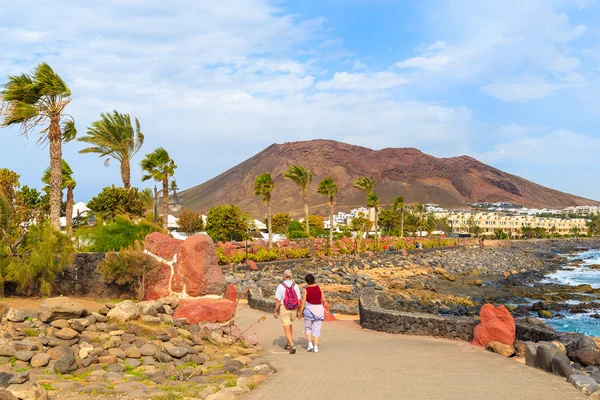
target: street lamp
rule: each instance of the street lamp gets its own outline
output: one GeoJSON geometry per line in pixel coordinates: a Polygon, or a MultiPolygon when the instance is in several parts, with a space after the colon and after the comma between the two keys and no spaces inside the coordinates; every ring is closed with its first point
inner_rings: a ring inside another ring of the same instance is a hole
{"type": "Polygon", "coordinates": [[[177,212],[182,208],[182,204],[177,195],[176,190],[179,189],[175,186],[169,190],[173,190],[173,194],[168,204],[172,211],[177,212]]]}
{"type": "Polygon", "coordinates": [[[96,225],[97,221],[95,217],[94,216],[94,212],[92,211],[91,210],[89,216],[87,220],[87,224],[92,227],[96,225]]]}
{"type": "MultiPolygon", "coordinates": [[[[178,188],[174,186],[169,189],[173,191],[173,194],[171,198],[168,203],[168,208],[175,212],[180,211],[182,207],[182,203],[179,199],[176,192],[178,188]]],[[[154,189],[154,222],[157,223],[158,221],[158,203],[159,197],[157,189],[155,184],[154,189]]]]}

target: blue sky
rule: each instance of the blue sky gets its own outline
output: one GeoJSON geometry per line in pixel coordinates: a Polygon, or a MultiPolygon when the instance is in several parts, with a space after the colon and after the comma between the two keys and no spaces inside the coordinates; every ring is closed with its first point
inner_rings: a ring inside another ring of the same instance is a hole
{"type": "MultiPolygon", "coordinates": [[[[25,14],[15,1],[0,0],[0,84],[6,75],[30,71],[37,62],[46,61],[68,82],[74,97],[67,111],[74,116],[80,135],[102,113],[115,109],[139,117],[147,141],[134,162],[159,145],[166,148],[179,166],[176,177],[182,189],[204,182],[274,143],[320,138],[333,139],[373,148],[414,147],[440,158],[467,154],[489,164],[546,186],[600,200],[597,157],[600,146],[600,105],[598,101],[600,62],[600,4],[593,0],[470,0],[409,2],[397,0],[266,0],[186,1],[108,0],[101,2],[62,1],[51,3],[35,0],[28,3],[33,12],[25,14]]],[[[13,128],[1,130],[0,165],[18,171],[24,184],[40,188],[39,177],[48,162],[48,149],[36,146],[36,137],[24,138],[13,128]]],[[[73,141],[64,146],[64,156],[74,169],[77,182],[76,199],[86,201],[106,185],[120,184],[119,165],[114,161],[107,167],[93,155],[78,155],[81,144],[73,141]]],[[[134,167],[131,180],[138,185],[141,172],[134,167]]]]}

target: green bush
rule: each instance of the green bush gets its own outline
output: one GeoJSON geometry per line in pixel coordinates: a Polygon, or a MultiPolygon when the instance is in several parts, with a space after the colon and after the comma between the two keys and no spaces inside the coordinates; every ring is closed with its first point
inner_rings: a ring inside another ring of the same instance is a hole
{"type": "Polygon", "coordinates": [[[72,262],[74,254],[72,242],[67,236],[56,231],[48,224],[31,226],[24,241],[19,248],[19,253],[15,256],[11,256],[4,247],[0,247],[0,272],[6,281],[17,283],[17,290],[25,294],[31,295],[36,287],[42,295],[50,295],[52,287],[52,283],[56,280],[57,274],[72,262]]]}
{"type": "Polygon", "coordinates": [[[108,253],[98,266],[98,268],[103,277],[104,282],[113,283],[120,285],[130,285],[137,286],[140,298],[143,298],[143,291],[145,280],[150,276],[157,266],[157,262],[154,258],[143,252],[143,249],[139,242],[134,246],[129,247],[116,252],[112,251],[108,253]]]}
{"type": "Polygon", "coordinates": [[[100,217],[107,220],[111,220],[115,218],[119,215],[126,215],[133,218],[143,216],[144,210],[144,202],[137,188],[125,188],[117,187],[113,186],[103,188],[102,191],[88,202],[87,206],[92,210],[100,217]]]}
{"type": "Polygon", "coordinates": [[[266,249],[262,248],[257,251],[257,252],[253,254],[249,254],[249,259],[254,261],[257,262],[262,262],[273,261],[279,259],[279,249],[266,249]]]}
{"type": "Polygon", "coordinates": [[[144,221],[143,222],[135,223],[123,216],[118,216],[111,222],[104,224],[100,223],[94,227],[83,228],[77,231],[77,236],[85,245],[86,251],[99,252],[118,251],[135,245],[136,241],[141,241],[149,234],[156,231],[160,231],[160,227],[144,221]]]}
{"type": "Polygon", "coordinates": [[[286,259],[295,259],[306,258],[310,258],[310,252],[308,249],[304,248],[293,248],[289,249],[284,249],[283,253],[286,259]]]}

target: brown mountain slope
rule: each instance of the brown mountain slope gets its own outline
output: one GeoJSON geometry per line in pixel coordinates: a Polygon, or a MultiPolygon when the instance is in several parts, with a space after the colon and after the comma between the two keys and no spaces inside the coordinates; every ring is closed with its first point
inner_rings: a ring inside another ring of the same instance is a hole
{"type": "Polygon", "coordinates": [[[315,171],[309,199],[311,213],[326,214],[325,198],[316,193],[317,183],[324,177],[333,176],[340,189],[336,201],[336,210],[347,210],[364,205],[365,194],[351,187],[356,177],[373,175],[377,182],[377,192],[383,205],[390,204],[395,196],[403,195],[407,203],[417,202],[436,203],[446,207],[463,207],[470,202],[508,202],[531,207],[552,207],[559,208],[576,205],[598,205],[598,202],[547,188],[489,166],[467,156],[448,158],[436,158],[413,148],[389,148],[377,151],[366,148],[328,140],[313,140],[272,145],[254,156],[207,182],[182,192],[181,198],[187,208],[204,213],[214,205],[233,203],[257,217],[264,215],[266,208],[253,193],[253,182],[256,176],[265,172],[270,172],[275,182],[273,197],[273,212],[286,211],[295,216],[302,215],[302,202],[297,185],[282,177],[282,172],[292,164],[299,164],[315,171]]]}

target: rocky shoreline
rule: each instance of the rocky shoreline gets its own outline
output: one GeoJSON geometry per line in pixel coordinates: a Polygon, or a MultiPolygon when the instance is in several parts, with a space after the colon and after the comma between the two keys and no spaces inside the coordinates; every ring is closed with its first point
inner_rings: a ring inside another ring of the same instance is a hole
{"type": "Polygon", "coordinates": [[[526,306],[530,299],[545,300],[566,300],[596,293],[590,288],[580,288],[575,290],[571,287],[558,285],[536,284],[546,274],[561,268],[567,261],[566,254],[600,247],[600,239],[568,240],[553,240],[507,241],[494,243],[481,248],[477,246],[449,249],[414,252],[407,254],[400,252],[383,253],[272,263],[264,263],[254,270],[247,266],[224,266],[223,271],[228,283],[236,285],[238,292],[243,295],[249,287],[258,286],[266,293],[272,293],[281,278],[284,269],[292,268],[297,284],[303,285],[302,277],[307,273],[313,273],[329,298],[333,312],[348,314],[358,314],[358,300],[362,294],[374,292],[385,294],[391,307],[398,310],[460,316],[475,315],[484,303],[513,304],[512,310],[523,316],[537,311],[540,306],[526,306]]]}

